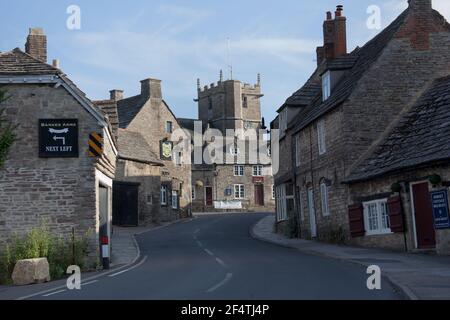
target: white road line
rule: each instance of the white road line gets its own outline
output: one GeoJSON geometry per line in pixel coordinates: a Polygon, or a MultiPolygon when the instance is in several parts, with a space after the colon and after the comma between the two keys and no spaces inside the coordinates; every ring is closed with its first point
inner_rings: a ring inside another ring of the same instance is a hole
{"type": "Polygon", "coordinates": [[[197,236],[195,234],[193,237],[194,240],[198,240],[197,236]]]}
{"type": "Polygon", "coordinates": [[[99,281],[100,280],[95,280],[85,283],[81,283],[82,286],[87,286],[91,284],[93,284],[99,281]]]}
{"type": "Polygon", "coordinates": [[[110,277],[114,277],[130,271],[136,268],[137,268],[142,265],[146,261],[148,257],[147,256],[143,256],[145,257],[137,264],[125,270],[109,275],[107,276],[110,277]]]}
{"type": "Polygon", "coordinates": [[[215,253],[213,253],[209,250],[208,249],[204,249],[205,252],[212,257],[216,256],[213,254],[215,253]]]}
{"type": "Polygon", "coordinates": [[[196,229],[194,233],[196,236],[201,230],[200,229],[196,229]]]}
{"type": "Polygon", "coordinates": [[[60,291],[53,292],[48,294],[42,295],[43,297],[47,297],[61,293],[67,291],[65,290],[58,290],[60,291]]]}
{"type": "Polygon", "coordinates": [[[216,258],[216,260],[223,268],[227,268],[227,265],[222,261],[224,260],[219,259],[221,258],[216,258]]]}
{"type": "Polygon", "coordinates": [[[198,246],[202,248],[203,246],[202,242],[198,241],[196,241],[198,245],[198,246]]]}
{"type": "Polygon", "coordinates": [[[206,293],[211,293],[217,290],[226,284],[232,279],[233,275],[232,273],[228,273],[225,278],[224,280],[223,280],[215,286],[206,291],[206,293]]]}

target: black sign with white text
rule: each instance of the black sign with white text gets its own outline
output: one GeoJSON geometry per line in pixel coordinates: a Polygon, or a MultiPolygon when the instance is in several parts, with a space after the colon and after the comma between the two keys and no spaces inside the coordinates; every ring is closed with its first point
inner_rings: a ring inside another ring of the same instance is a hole
{"type": "Polygon", "coordinates": [[[75,158],[79,156],[78,145],[78,119],[39,119],[39,157],[44,158],[75,158]]]}

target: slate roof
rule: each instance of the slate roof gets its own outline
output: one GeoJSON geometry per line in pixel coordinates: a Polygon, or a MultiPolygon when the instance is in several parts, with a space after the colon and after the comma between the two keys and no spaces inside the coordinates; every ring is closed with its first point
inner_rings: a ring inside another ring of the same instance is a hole
{"type": "Polygon", "coordinates": [[[450,160],[450,76],[435,81],[432,85],[405,115],[401,117],[395,127],[379,145],[375,147],[374,151],[354,169],[345,182],[352,182],[368,180],[382,175],[413,167],[415,168],[439,161],[450,160]]]}
{"type": "Polygon", "coordinates": [[[140,111],[147,101],[141,97],[141,95],[134,96],[125,99],[117,101],[117,108],[119,123],[119,128],[126,128],[133,120],[140,111]]]}
{"type": "Polygon", "coordinates": [[[57,75],[62,74],[62,71],[48,64],[44,63],[28,54],[22,51],[18,47],[13,50],[8,52],[0,53],[0,75],[49,75],[53,74],[57,75]]]}
{"type": "MultiPolygon", "coordinates": [[[[356,49],[348,55],[327,63],[323,63],[325,71],[327,67],[338,68],[346,68],[351,67],[342,77],[333,90],[332,94],[326,101],[322,102],[320,91],[313,99],[308,95],[311,102],[296,118],[296,120],[291,122],[291,126],[293,126],[294,133],[299,131],[329,111],[343,103],[352,93],[356,87],[358,82],[364,74],[377,59],[389,42],[404,23],[409,12],[407,8],[400,16],[374,38],[362,47],[356,49]]],[[[315,74],[322,73],[316,69],[315,74]]]]}
{"type": "Polygon", "coordinates": [[[117,105],[116,101],[112,100],[103,100],[101,101],[94,101],[94,103],[103,113],[107,115],[113,131],[117,138],[117,133],[119,126],[118,114],[117,109],[117,105]]]}
{"type": "Polygon", "coordinates": [[[123,129],[118,129],[118,153],[119,158],[145,163],[159,165],[163,166],[162,162],[158,160],[158,156],[151,151],[150,147],[144,138],[140,133],[130,131],[123,129]]]}

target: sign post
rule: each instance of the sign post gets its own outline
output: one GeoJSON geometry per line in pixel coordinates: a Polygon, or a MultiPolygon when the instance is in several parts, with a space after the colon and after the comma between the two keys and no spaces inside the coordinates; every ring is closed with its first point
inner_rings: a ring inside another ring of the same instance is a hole
{"type": "Polygon", "coordinates": [[[448,190],[441,190],[439,191],[431,192],[431,197],[432,205],[434,220],[435,229],[445,229],[450,228],[449,208],[448,199],[448,190]]]}

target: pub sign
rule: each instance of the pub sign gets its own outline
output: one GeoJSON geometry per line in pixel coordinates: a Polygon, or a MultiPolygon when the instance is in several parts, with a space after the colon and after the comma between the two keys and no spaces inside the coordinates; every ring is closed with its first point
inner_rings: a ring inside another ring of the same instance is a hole
{"type": "Polygon", "coordinates": [[[79,156],[78,143],[78,119],[39,119],[39,158],[75,158],[79,156]]]}
{"type": "Polygon", "coordinates": [[[435,229],[445,229],[450,228],[449,208],[448,199],[448,194],[447,190],[443,190],[439,191],[431,192],[431,198],[435,229]]]}
{"type": "Polygon", "coordinates": [[[170,161],[172,160],[173,142],[169,141],[165,140],[167,141],[161,141],[160,144],[160,149],[161,149],[160,153],[161,160],[170,161]]]}

